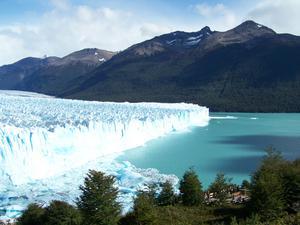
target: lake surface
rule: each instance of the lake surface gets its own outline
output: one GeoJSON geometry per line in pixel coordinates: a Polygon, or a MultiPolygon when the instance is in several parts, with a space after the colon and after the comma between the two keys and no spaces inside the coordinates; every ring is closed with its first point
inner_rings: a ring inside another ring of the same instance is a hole
{"type": "Polygon", "coordinates": [[[189,131],[181,133],[174,133],[156,140],[151,141],[144,146],[129,150],[117,159],[123,161],[129,161],[137,167],[144,168],[157,168],[161,173],[174,174],[181,177],[188,168],[194,167],[204,185],[206,188],[218,172],[223,172],[230,177],[232,177],[235,183],[239,183],[244,179],[249,179],[249,175],[257,168],[268,146],[272,146],[283,153],[284,157],[288,159],[294,159],[300,157],[300,114],[266,114],[244,113],[210,113],[212,118],[208,126],[204,127],[194,127],[189,131]]]}

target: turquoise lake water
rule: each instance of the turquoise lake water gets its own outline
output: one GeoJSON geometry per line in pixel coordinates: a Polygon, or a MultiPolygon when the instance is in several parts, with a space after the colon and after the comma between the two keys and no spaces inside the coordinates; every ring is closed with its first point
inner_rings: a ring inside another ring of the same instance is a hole
{"type": "Polygon", "coordinates": [[[250,174],[256,169],[265,153],[264,151],[268,146],[272,146],[281,151],[286,159],[294,159],[300,157],[300,114],[266,114],[244,113],[211,113],[210,117],[216,117],[210,120],[209,125],[205,127],[192,127],[190,132],[174,133],[156,140],[151,141],[144,146],[135,149],[129,150],[119,157],[118,160],[125,160],[140,168],[157,168],[161,173],[174,174],[181,177],[188,168],[194,167],[205,187],[212,181],[218,172],[223,172],[230,177],[232,177],[235,183],[239,183],[244,179],[248,179],[250,174]]]}

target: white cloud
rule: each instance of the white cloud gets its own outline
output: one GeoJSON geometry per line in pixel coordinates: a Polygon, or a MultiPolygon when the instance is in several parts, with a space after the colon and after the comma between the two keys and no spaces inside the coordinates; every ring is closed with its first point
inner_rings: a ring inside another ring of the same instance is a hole
{"type": "Polygon", "coordinates": [[[300,35],[300,28],[299,24],[300,18],[300,0],[261,0],[248,14],[246,17],[257,21],[260,23],[264,24],[273,28],[278,32],[292,33],[300,35]]]}
{"type": "Polygon", "coordinates": [[[172,31],[172,28],[169,26],[162,26],[157,24],[149,23],[145,23],[145,24],[141,26],[140,30],[142,35],[144,36],[153,37],[164,33],[168,33],[172,31]]]}
{"type": "Polygon", "coordinates": [[[237,25],[240,20],[235,12],[226,7],[223,3],[219,3],[212,5],[205,3],[200,3],[202,4],[197,4],[195,7],[196,12],[200,15],[207,25],[213,25],[215,29],[222,30],[226,30],[231,28],[237,25]]]}
{"type": "Polygon", "coordinates": [[[221,16],[219,15],[223,16],[228,13],[228,11],[224,5],[220,3],[217,4],[212,6],[205,3],[201,3],[201,4],[196,5],[196,8],[199,14],[205,17],[210,17],[221,16]]]}
{"type": "Polygon", "coordinates": [[[300,34],[300,28],[299,24],[300,18],[300,0],[253,0],[250,5],[248,1],[242,1],[236,4],[234,8],[229,8],[228,6],[221,3],[214,4],[202,3],[193,7],[199,15],[202,21],[200,21],[210,25],[217,30],[226,30],[232,28],[242,22],[250,19],[267,26],[273,29],[278,32],[283,33],[292,33],[298,35],[300,34]]]}
{"type": "Polygon", "coordinates": [[[70,5],[68,1],[52,0],[54,7],[52,10],[46,13],[34,24],[20,23],[7,26],[0,26],[0,41],[6,45],[0,45],[0,65],[5,64],[12,63],[24,57],[32,56],[36,57],[40,57],[46,54],[49,55],[63,56],[77,50],[90,47],[93,47],[116,51],[124,49],[136,43],[171,30],[172,29],[162,24],[149,23],[129,12],[106,7],[93,8],[85,5],[76,6],[70,5]]]}
{"type": "Polygon", "coordinates": [[[54,8],[58,10],[62,10],[64,11],[70,9],[71,5],[69,1],[70,0],[50,0],[50,1],[54,7],[54,8]]]}
{"type": "Polygon", "coordinates": [[[279,32],[287,32],[296,34],[300,34],[300,27],[298,24],[300,20],[300,0],[256,0],[251,2],[250,6],[245,7],[244,3],[229,9],[229,6],[221,3],[213,4],[203,3],[192,6],[193,17],[188,19],[181,19],[185,16],[184,12],[171,18],[169,14],[149,17],[144,17],[143,12],[139,12],[140,14],[109,7],[92,7],[85,5],[72,5],[70,0],[50,0],[52,4],[53,8],[49,11],[45,13],[35,22],[30,24],[25,22],[4,25],[0,25],[0,43],[5,43],[0,45],[0,65],[14,62],[22,58],[30,56],[41,57],[46,54],[50,55],[63,56],[73,51],[89,47],[93,47],[116,51],[125,49],[131,45],[164,33],[170,32],[175,30],[196,31],[207,25],[212,27],[212,29],[224,31],[232,28],[247,19],[252,19],[262,24],[269,26],[279,32]]]}

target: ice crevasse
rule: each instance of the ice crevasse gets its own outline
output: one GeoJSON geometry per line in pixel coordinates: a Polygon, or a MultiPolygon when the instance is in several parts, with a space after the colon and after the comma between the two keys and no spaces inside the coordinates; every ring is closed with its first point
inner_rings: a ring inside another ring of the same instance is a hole
{"type": "Polygon", "coordinates": [[[145,144],[148,141],[167,134],[173,131],[180,131],[192,126],[206,126],[209,120],[209,112],[208,108],[192,104],[179,103],[175,104],[151,103],[127,103],[93,102],[74,100],[67,100],[52,98],[26,97],[4,95],[0,93],[0,179],[8,181],[14,185],[20,185],[32,182],[35,180],[44,179],[54,176],[58,176],[69,170],[80,167],[95,159],[100,158],[145,144]]]}

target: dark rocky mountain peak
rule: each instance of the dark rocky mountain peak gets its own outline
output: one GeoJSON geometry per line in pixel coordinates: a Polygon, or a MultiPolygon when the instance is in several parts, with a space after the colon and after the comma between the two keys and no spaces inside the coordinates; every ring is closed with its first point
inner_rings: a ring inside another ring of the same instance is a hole
{"type": "Polygon", "coordinates": [[[251,20],[249,20],[244,22],[235,28],[230,31],[233,31],[237,33],[244,34],[246,34],[255,36],[270,35],[274,35],[277,33],[271,29],[267,27],[257,23],[251,20]]]}
{"type": "MultiPolygon", "coordinates": [[[[131,57],[142,56],[153,56],[162,53],[172,51],[179,51],[181,52],[195,47],[199,45],[203,41],[207,38],[214,33],[207,25],[198,32],[191,32],[177,31],[155,37],[154,38],[132,46],[125,51],[127,56],[131,55],[131,57]]],[[[124,57],[124,54],[119,55],[124,57]]]]}
{"type": "Polygon", "coordinates": [[[213,50],[219,47],[226,46],[233,44],[239,44],[246,43],[250,41],[256,41],[262,38],[271,38],[277,35],[273,30],[267,27],[250,20],[244,22],[238,26],[230,30],[223,32],[215,32],[206,40],[204,44],[200,46],[204,51],[205,52],[213,50]]]}
{"type": "Polygon", "coordinates": [[[209,26],[206,26],[202,28],[199,32],[211,34],[213,33],[213,30],[212,32],[209,26]]]}
{"type": "Polygon", "coordinates": [[[61,95],[63,97],[105,101],[191,102],[207,106],[214,111],[253,111],[266,112],[300,111],[299,97],[300,93],[300,37],[284,34],[277,34],[269,28],[252,21],[246,21],[240,25],[225,32],[211,31],[209,27],[205,27],[197,32],[185,32],[179,31],[159,36],[131,47],[116,56],[107,63],[99,67],[83,82],[61,95]]]}
{"type": "Polygon", "coordinates": [[[176,48],[182,49],[183,48],[191,48],[198,45],[201,41],[205,40],[208,37],[213,33],[208,26],[206,26],[199,31],[197,32],[188,32],[178,31],[163,35],[157,37],[152,40],[154,40],[159,42],[163,45],[172,46],[176,48]]]}
{"type": "Polygon", "coordinates": [[[117,53],[93,48],[88,48],[70,54],[62,58],[56,57],[55,56],[40,58],[29,57],[12,64],[0,67],[0,89],[13,89],[40,92],[55,95],[59,91],[66,88],[69,82],[93,70],[100,65],[112,58],[117,53]]]}
{"type": "Polygon", "coordinates": [[[95,48],[89,48],[74,52],[64,57],[59,61],[53,62],[57,65],[60,65],[72,63],[72,64],[80,62],[86,64],[94,65],[97,64],[97,65],[102,63],[112,58],[112,57],[117,53],[104,50],[102,50],[95,48]]]}

